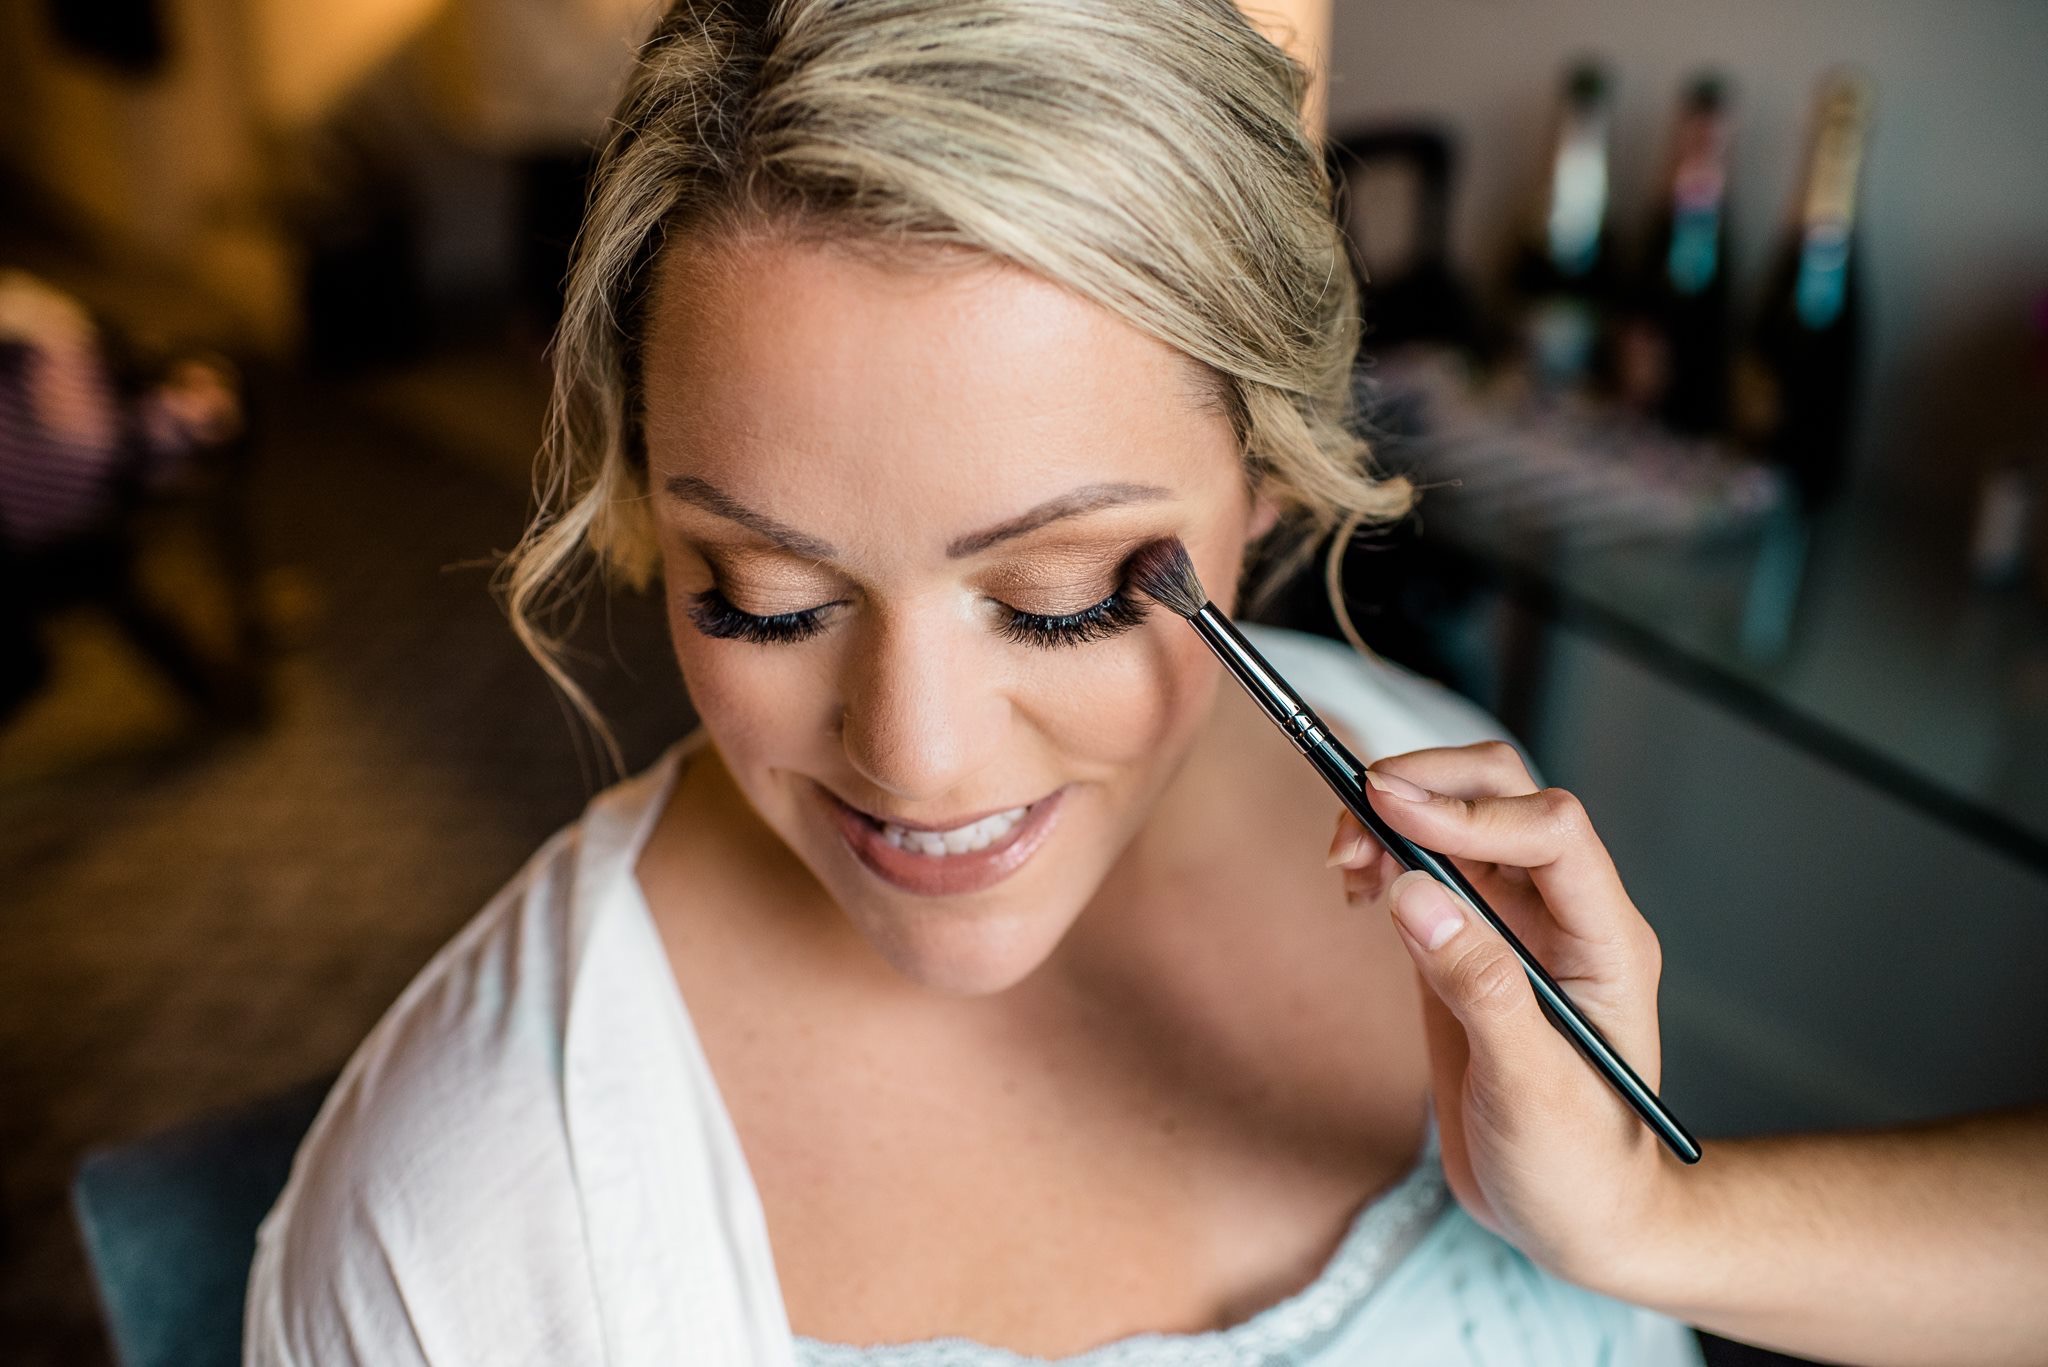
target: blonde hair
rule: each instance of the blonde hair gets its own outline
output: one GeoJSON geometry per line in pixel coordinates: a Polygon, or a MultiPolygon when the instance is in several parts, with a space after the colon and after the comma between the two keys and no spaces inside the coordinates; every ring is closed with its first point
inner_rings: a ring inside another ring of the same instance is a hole
{"type": "Polygon", "coordinates": [[[959,248],[1015,263],[1096,303],[1198,362],[1237,433],[1250,478],[1282,511],[1281,524],[1262,547],[1265,586],[1279,582],[1332,528],[1400,517],[1413,500],[1407,481],[1374,474],[1366,441],[1351,429],[1351,373],[1359,341],[1358,299],[1321,151],[1299,122],[1308,72],[1251,26],[1229,0],[680,0],[642,47],[595,175],[552,350],[554,388],[534,482],[538,511],[498,576],[513,629],[620,763],[611,733],[562,663],[562,639],[592,578],[643,589],[659,568],[640,432],[639,367],[645,300],[664,245],[773,231],[907,260],[959,248]]]}

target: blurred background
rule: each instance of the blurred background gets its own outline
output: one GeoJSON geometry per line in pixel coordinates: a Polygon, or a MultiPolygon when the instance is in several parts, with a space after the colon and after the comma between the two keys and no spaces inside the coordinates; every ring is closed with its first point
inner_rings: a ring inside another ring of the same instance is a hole
{"type": "MultiPolygon", "coordinates": [[[[1547,778],[1583,795],[1666,948],[1666,1100],[1703,1135],[1878,1123],[2048,1095],[2048,219],[2048,10],[2027,0],[1727,0],[1699,7],[1603,0],[1336,0],[1327,46],[1329,150],[1368,303],[1359,421],[1426,491],[1417,520],[1358,540],[1339,573],[1357,631],[1371,648],[1474,697],[1512,725],[1547,778]]],[[[232,1323],[190,1302],[212,1249],[247,1246],[234,1210],[262,1212],[310,1100],[425,959],[606,779],[488,595],[490,564],[521,532],[546,384],[542,356],[592,149],[649,0],[0,0],[0,1359],[23,1364],[202,1362],[232,1323]]],[[[636,769],[690,723],[655,605],[621,597],[578,627],[579,664],[636,769]]],[[[1339,634],[1314,572],[1266,607],[1268,620],[1339,634]]]]}

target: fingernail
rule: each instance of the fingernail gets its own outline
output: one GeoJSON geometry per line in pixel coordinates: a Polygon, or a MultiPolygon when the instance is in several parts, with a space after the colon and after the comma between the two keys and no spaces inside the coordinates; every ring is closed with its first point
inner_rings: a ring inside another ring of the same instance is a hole
{"type": "Polygon", "coordinates": [[[1340,828],[1333,837],[1325,867],[1336,867],[1350,862],[1362,848],[1364,836],[1359,833],[1346,834],[1340,824],[1340,828]]]}
{"type": "Polygon", "coordinates": [[[1355,905],[1376,900],[1384,890],[1385,880],[1373,865],[1368,865],[1363,868],[1346,868],[1343,873],[1343,886],[1347,904],[1355,905]]]}
{"type": "Polygon", "coordinates": [[[1428,951],[1438,950],[1459,931],[1464,919],[1464,913],[1450,893],[1432,879],[1416,878],[1396,899],[1393,912],[1407,932],[1428,951]]]}
{"type": "Polygon", "coordinates": [[[1393,796],[1406,800],[1419,802],[1432,800],[1436,795],[1429,790],[1399,776],[1370,769],[1364,771],[1368,782],[1374,787],[1393,796]]]}

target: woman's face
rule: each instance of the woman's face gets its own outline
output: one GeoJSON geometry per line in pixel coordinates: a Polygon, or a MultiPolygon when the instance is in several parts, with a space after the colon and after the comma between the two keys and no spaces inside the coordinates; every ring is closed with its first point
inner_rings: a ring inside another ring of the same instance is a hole
{"type": "Polygon", "coordinates": [[[1247,490],[1232,426],[1186,358],[1103,309],[1020,269],[985,259],[910,272],[823,247],[757,240],[709,251],[670,251],[653,295],[643,369],[650,481],[674,645],[693,703],[738,787],[877,952],[912,982],[961,995],[1003,990],[1039,966],[1089,902],[1186,754],[1213,697],[1219,671],[1191,629],[1122,585],[1121,568],[1138,546],[1169,533],[1183,539],[1210,593],[1227,609],[1246,542],[1271,520],[1247,490]]]}

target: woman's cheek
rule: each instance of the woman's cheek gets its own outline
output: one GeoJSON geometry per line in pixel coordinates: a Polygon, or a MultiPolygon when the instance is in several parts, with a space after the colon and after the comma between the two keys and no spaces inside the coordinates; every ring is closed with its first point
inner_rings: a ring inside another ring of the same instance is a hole
{"type": "Polygon", "coordinates": [[[1083,762],[1122,766],[1152,764],[1174,752],[1198,726],[1212,692],[1214,668],[1197,636],[1176,622],[1140,627],[1115,640],[1055,651],[1033,672],[1031,686],[1039,727],[1069,756],[1083,762]]]}
{"type": "Polygon", "coordinates": [[[685,616],[670,614],[677,661],[690,704],[738,778],[762,763],[775,763],[777,754],[800,732],[798,720],[811,712],[792,683],[803,676],[774,658],[775,647],[707,639],[685,616]]]}

